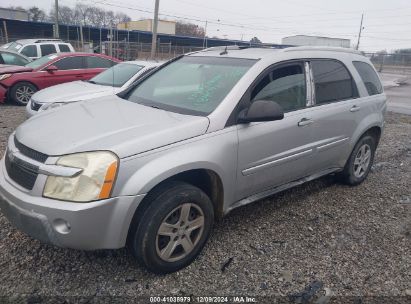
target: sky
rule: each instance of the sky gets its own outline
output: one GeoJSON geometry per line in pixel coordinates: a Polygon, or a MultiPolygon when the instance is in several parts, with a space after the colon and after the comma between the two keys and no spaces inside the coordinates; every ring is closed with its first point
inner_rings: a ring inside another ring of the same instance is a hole
{"type": "MultiPolygon", "coordinates": [[[[281,38],[298,34],[324,36],[351,39],[351,45],[356,45],[360,28],[361,14],[364,13],[363,29],[360,44],[360,50],[369,52],[383,50],[390,50],[402,48],[411,48],[411,0],[405,0],[295,0],[160,0],[160,19],[177,20],[195,23],[204,27],[207,21],[207,36],[249,41],[254,36],[267,43],[281,43],[281,38]]],[[[74,6],[77,2],[112,10],[126,13],[134,20],[153,17],[154,0],[59,0],[60,5],[74,6]]],[[[49,12],[55,0],[36,0],[35,2],[26,0],[1,0],[1,6],[16,6],[29,7],[35,5],[49,12]]]]}

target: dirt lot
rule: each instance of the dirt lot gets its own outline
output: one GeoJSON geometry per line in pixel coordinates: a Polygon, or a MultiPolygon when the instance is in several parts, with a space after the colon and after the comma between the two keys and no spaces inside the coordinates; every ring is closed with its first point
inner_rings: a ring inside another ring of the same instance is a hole
{"type": "MultiPolygon", "coordinates": [[[[42,244],[24,235],[12,227],[4,217],[0,214],[0,296],[4,296],[3,300],[10,300],[22,295],[31,303],[40,303],[50,301],[50,296],[67,297],[66,300],[83,303],[131,299],[141,296],[175,295],[198,296],[225,295],[276,296],[272,299],[301,302],[324,293],[332,294],[332,302],[373,302],[380,296],[382,302],[405,303],[411,295],[411,116],[389,113],[386,118],[387,126],[380,144],[372,172],[364,183],[356,187],[339,185],[332,176],[317,180],[251,205],[236,210],[215,226],[213,234],[202,255],[189,267],[176,273],[164,276],[153,275],[138,266],[126,249],[109,251],[86,252],[58,248],[42,244]]],[[[24,109],[13,106],[0,106],[0,156],[4,153],[7,137],[24,119],[24,109]]]]}

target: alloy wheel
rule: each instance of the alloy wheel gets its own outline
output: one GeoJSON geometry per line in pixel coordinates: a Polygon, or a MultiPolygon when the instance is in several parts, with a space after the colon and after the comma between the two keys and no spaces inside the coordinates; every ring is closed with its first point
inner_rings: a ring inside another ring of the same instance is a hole
{"type": "Polygon", "coordinates": [[[16,94],[16,98],[19,102],[27,104],[34,93],[34,91],[31,87],[23,85],[23,86],[18,87],[15,94],[16,94]]]}
{"type": "Polygon", "coordinates": [[[204,216],[203,212],[199,206],[193,203],[184,203],[174,209],[165,217],[158,230],[156,240],[156,248],[158,256],[163,260],[167,262],[174,262],[182,259],[192,252],[202,236],[204,228],[204,216]]]}
{"type": "Polygon", "coordinates": [[[367,171],[371,161],[371,147],[367,144],[363,144],[358,151],[355,157],[354,162],[354,174],[357,178],[361,178],[367,171]]]}

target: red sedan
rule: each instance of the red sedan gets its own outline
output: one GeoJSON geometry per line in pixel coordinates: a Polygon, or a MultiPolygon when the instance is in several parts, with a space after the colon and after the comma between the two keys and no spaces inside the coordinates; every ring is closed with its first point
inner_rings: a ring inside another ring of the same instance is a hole
{"type": "Polygon", "coordinates": [[[26,105],[30,99],[32,94],[41,89],[58,84],[78,80],[87,80],[108,68],[120,62],[120,60],[107,56],[99,54],[81,53],[59,53],[45,56],[23,66],[5,65],[0,65],[0,103],[4,103],[7,97],[20,105],[26,105]]]}

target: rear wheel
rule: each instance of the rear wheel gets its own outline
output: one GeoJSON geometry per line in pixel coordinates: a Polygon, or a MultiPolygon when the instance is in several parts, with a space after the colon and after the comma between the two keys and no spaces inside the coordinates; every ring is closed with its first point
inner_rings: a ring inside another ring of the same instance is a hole
{"type": "Polygon", "coordinates": [[[12,87],[10,91],[10,96],[13,101],[17,104],[22,106],[27,105],[31,97],[37,90],[37,88],[32,84],[28,82],[19,82],[12,87]]]}
{"type": "Polygon", "coordinates": [[[370,135],[364,135],[357,143],[354,148],[350,156],[342,173],[341,174],[341,178],[344,183],[351,185],[357,185],[361,183],[365,180],[368,175],[370,170],[373,163],[376,147],[376,141],[374,137],[370,135]]]}
{"type": "Polygon", "coordinates": [[[180,182],[172,182],[155,190],[155,193],[150,196],[147,208],[138,220],[138,224],[134,226],[129,245],[132,252],[138,262],[153,272],[158,273],[167,273],[176,271],[190,264],[200,253],[208,238],[214,221],[214,213],[212,204],[208,196],[200,189],[192,185],[180,182]]]}

